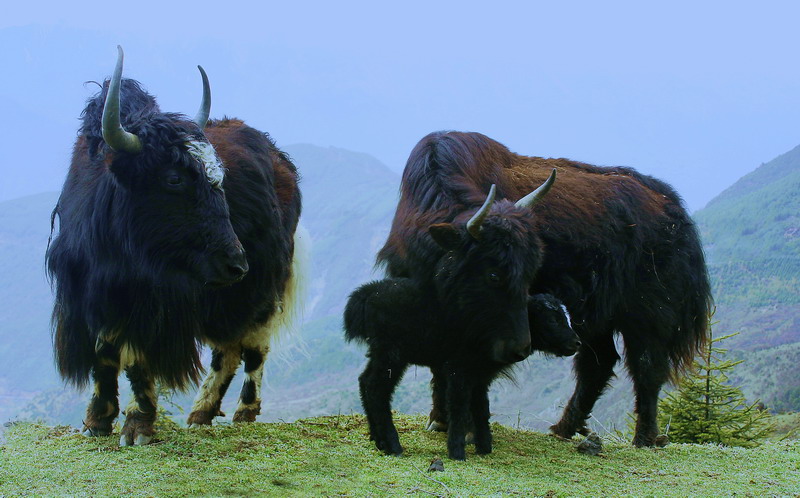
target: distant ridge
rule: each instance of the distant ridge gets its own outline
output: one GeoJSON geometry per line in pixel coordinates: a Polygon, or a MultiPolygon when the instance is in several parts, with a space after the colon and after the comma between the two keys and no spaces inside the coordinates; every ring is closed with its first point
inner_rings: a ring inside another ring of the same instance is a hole
{"type": "Polygon", "coordinates": [[[766,163],[762,163],[760,167],[742,177],[707,203],[706,207],[698,212],[714,208],[718,204],[733,200],[764,186],[784,179],[786,175],[790,175],[800,173],[800,144],[798,146],[766,163]]]}
{"type": "Polygon", "coordinates": [[[800,257],[800,145],[792,150],[762,165],[739,180],[708,203],[706,207],[693,215],[699,224],[709,261],[712,265],[740,261],[784,260],[800,257]]]}

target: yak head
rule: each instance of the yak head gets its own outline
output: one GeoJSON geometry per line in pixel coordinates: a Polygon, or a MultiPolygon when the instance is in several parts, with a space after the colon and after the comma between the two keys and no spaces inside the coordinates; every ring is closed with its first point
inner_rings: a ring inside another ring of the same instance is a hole
{"type": "Polygon", "coordinates": [[[434,280],[438,297],[447,323],[461,330],[464,347],[477,348],[474,353],[497,363],[508,364],[525,359],[532,351],[528,311],[528,298],[530,286],[539,268],[542,258],[541,242],[534,228],[533,214],[530,207],[548,191],[555,178],[555,171],[544,185],[516,204],[506,200],[494,201],[496,188],[493,184],[482,207],[475,212],[464,212],[451,223],[439,223],[431,225],[428,230],[432,240],[446,252],[437,264],[434,280]]]}
{"type": "Polygon", "coordinates": [[[581,344],[579,337],[572,328],[571,319],[566,307],[559,299],[550,294],[536,294],[528,298],[528,313],[531,330],[532,349],[557,356],[570,356],[576,353],[581,344]]]}
{"type": "Polygon", "coordinates": [[[232,226],[224,189],[225,169],[203,130],[207,122],[210,109],[210,91],[206,74],[199,65],[204,89],[201,108],[194,120],[179,114],[161,112],[152,96],[144,92],[136,81],[121,78],[123,59],[122,48],[119,52],[116,68],[111,79],[105,82],[102,92],[89,103],[84,114],[83,134],[90,137],[90,153],[102,158],[107,180],[114,184],[114,197],[109,203],[114,215],[112,221],[129,256],[138,267],[146,267],[153,278],[160,280],[171,275],[183,275],[212,287],[219,287],[240,281],[249,270],[244,250],[232,226]],[[96,138],[92,152],[91,137],[96,138]]]}

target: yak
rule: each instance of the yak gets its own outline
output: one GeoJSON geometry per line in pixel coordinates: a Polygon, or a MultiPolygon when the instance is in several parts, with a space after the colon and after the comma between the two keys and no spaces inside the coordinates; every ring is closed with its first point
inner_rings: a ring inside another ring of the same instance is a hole
{"type": "MultiPolygon", "coordinates": [[[[540,263],[535,234],[523,228],[532,222],[530,209],[519,209],[508,201],[494,202],[495,191],[492,187],[479,209],[468,210],[452,222],[430,224],[425,232],[441,251],[429,280],[411,279],[411,284],[395,280],[380,281],[361,288],[350,297],[345,313],[346,338],[366,341],[369,345],[369,361],[359,379],[361,395],[370,426],[371,435],[379,449],[391,454],[400,454],[402,450],[389,411],[392,392],[409,363],[430,366],[446,375],[446,380],[439,383],[446,391],[449,418],[448,455],[454,459],[465,459],[464,438],[470,417],[475,421],[476,450],[480,453],[491,452],[491,436],[488,423],[489,411],[487,390],[490,383],[510,365],[527,357],[531,352],[531,336],[528,313],[528,289],[540,263]]],[[[552,177],[526,201],[536,203],[552,185],[552,177]]]]}
{"type": "MultiPolygon", "coordinates": [[[[473,209],[494,183],[500,200],[518,200],[555,169],[559,178],[558,187],[533,208],[518,206],[500,211],[503,201],[498,201],[488,218],[524,217],[524,222],[508,228],[517,236],[529,239],[529,248],[541,262],[529,285],[530,294],[549,293],[563,301],[572,314],[574,328],[582,342],[574,361],[576,387],[559,421],[550,428],[555,435],[565,438],[587,431],[585,421],[613,375],[613,368],[620,358],[615,346],[615,336],[621,336],[625,350],[625,362],[634,384],[637,419],[633,445],[652,446],[658,434],[656,419],[658,393],[665,382],[676,379],[707,341],[707,316],[713,304],[704,256],[697,230],[677,193],[668,184],[626,167],[600,167],[565,159],[550,159],[520,155],[481,133],[467,132],[435,132],[424,137],[411,152],[402,177],[400,198],[388,237],[377,258],[391,277],[404,277],[432,283],[436,278],[437,262],[446,252],[429,236],[429,225],[457,221],[466,210],[473,209]]],[[[445,412],[441,406],[434,406],[432,417],[445,412]]]]}
{"type": "Polygon", "coordinates": [[[123,369],[133,389],[120,439],[121,446],[147,444],[153,439],[157,407],[157,385],[184,390],[190,382],[197,383],[202,370],[200,348],[203,343],[212,347],[211,370],[199,391],[188,420],[189,425],[207,425],[220,413],[220,402],[242,360],[246,377],[233,421],[253,421],[260,411],[262,373],[271,338],[292,315],[302,274],[302,239],[296,230],[301,209],[297,169],[268,136],[236,119],[209,120],[210,88],[205,71],[199,66],[203,82],[203,101],[196,118],[164,112],[136,80],[122,79],[123,53],[120,46],[114,75],[101,85],[101,91],[87,102],[64,186],[51,218],[51,230],[59,229],[48,247],[45,263],[56,293],[53,314],[54,355],[61,377],[80,388],[91,380],[95,388],[83,422],[86,436],[108,435],[119,412],[118,377],[123,369]]]}
{"type": "MultiPolygon", "coordinates": [[[[378,448],[388,454],[400,455],[403,450],[391,414],[391,400],[394,390],[409,364],[429,366],[437,373],[439,382],[433,385],[433,393],[447,409],[439,419],[452,421],[448,439],[448,455],[454,459],[465,459],[465,431],[472,431],[477,454],[486,454],[492,452],[492,438],[489,423],[488,387],[495,378],[507,373],[511,364],[504,361],[488,361],[487,355],[510,329],[498,329],[499,335],[489,328],[473,329],[474,335],[468,337],[462,334],[465,324],[460,316],[466,310],[449,310],[435,289],[426,289],[409,278],[388,278],[363,285],[351,294],[344,313],[345,335],[347,340],[365,343],[368,347],[368,364],[359,378],[361,400],[369,425],[370,435],[378,448]]],[[[581,342],[570,326],[568,313],[559,300],[548,294],[528,297],[527,310],[530,326],[530,349],[562,356],[574,354],[581,342]]]]}

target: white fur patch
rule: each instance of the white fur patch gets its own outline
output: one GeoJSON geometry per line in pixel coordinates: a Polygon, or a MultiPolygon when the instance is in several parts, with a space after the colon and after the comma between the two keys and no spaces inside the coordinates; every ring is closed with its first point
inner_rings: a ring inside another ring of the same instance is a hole
{"type": "Polygon", "coordinates": [[[561,304],[560,306],[565,316],[569,328],[572,328],[570,315],[565,305],[561,304]]]}
{"type": "Polygon", "coordinates": [[[187,141],[186,145],[189,153],[204,165],[204,170],[207,178],[213,187],[221,188],[224,177],[224,168],[222,163],[211,144],[207,142],[197,141],[187,141]]]}

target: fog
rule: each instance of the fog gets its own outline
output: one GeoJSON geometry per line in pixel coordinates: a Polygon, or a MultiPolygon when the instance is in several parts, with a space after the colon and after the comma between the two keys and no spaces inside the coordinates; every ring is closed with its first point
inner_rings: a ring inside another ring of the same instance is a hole
{"type": "Polygon", "coordinates": [[[798,3],[761,1],[757,7],[733,2],[606,3],[470,2],[194,2],[183,5],[142,1],[130,4],[99,2],[6,5],[0,24],[0,91],[1,201],[61,187],[83,104],[98,88],[86,81],[100,81],[111,73],[119,43],[126,51],[125,75],[140,80],[166,110],[195,114],[201,93],[196,64],[202,64],[210,76],[213,94],[212,117],[236,116],[270,133],[280,146],[296,143],[336,146],[370,154],[400,172],[412,147],[424,134],[441,129],[481,131],[522,154],[569,158],[596,164],[631,166],[672,183],[694,211],[748,171],[799,144],[800,72],[796,63],[798,3]]]}

